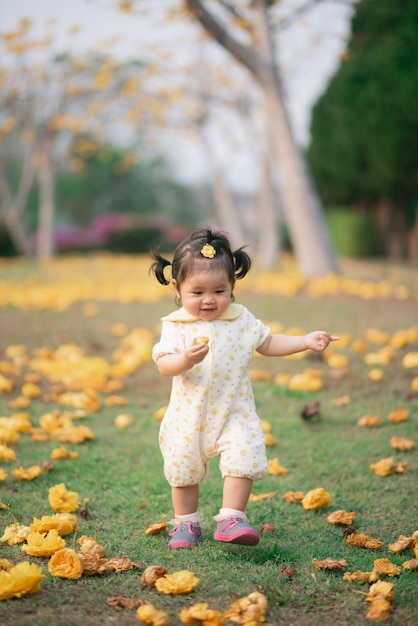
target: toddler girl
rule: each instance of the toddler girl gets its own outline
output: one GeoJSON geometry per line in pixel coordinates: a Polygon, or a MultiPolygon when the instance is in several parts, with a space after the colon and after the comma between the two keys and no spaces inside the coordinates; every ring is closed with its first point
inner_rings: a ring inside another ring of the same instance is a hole
{"type": "Polygon", "coordinates": [[[214,540],[253,546],[259,542],[259,533],[247,523],[246,508],[253,481],[263,478],[267,471],[265,439],[256,411],[248,369],[254,350],[265,356],[284,356],[308,349],[321,351],[337,338],[324,331],[316,331],[303,336],[271,335],[268,327],[254,317],[244,306],[234,303],[233,289],[236,280],[244,277],[250,269],[251,259],[242,248],[232,252],[228,239],[221,233],[208,228],[198,230],[177,246],[172,263],[157,252],[152,253],[153,263],[150,269],[160,283],[168,285],[171,281],[182,307],[162,319],[161,340],[154,346],[153,357],[160,374],[173,377],[171,398],[160,428],[160,446],[164,461],[164,475],[171,486],[175,518],[169,548],[193,548],[202,540],[201,521],[198,510],[199,484],[208,473],[208,461],[217,456],[224,481],[222,506],[216,518],[217,527],[214,540]],[[172,280],[165,278],[165,269],[171,265],[172,280]]]}

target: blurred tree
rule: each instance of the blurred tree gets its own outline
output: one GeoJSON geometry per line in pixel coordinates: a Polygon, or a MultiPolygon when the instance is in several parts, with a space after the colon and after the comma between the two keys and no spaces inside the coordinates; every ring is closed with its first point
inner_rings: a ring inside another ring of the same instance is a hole
{"type": "Polygon", "coordinates": [[[352,205],[373,215],[380,230],[384,253],[398,257],[418,257],[418,220],[417,215],[418,193],[418,67],[417,44],[418,2],[414,0],[363,0],[358,6],[352,25],[352,38],[342,65],[313,110],[312,123],[312,141],[308,151],[308,156],[316,182],[324,200],[329,205],[352,205]]]}

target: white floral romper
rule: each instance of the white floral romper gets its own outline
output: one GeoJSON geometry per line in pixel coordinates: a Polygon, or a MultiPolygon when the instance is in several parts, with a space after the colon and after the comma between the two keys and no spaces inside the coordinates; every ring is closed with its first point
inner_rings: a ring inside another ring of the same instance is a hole
{"type": "Polygon", "coordinates": [[[197,484],[207,476],[209,458],[218,457],[222,476],[245,477],[255,480],[262,478],[267,472],[265,438],[255,406],[248,367],[254,351],[264,343],[270,334],[270,329],[257,319],[243,305],[231,304],[222,316],[209,322],[200,320],[190,315],[182,308],[162,319],[162,329],[160,341],[154,346],[153,357],[155,361],[164,354],[180,353],[198,337],[204,336],[209,339],[209,352],[203,361],[181,375],[173,377],[172,390],[169,404],[160,428],[160,446],[164,461],[164,473],[171,486],[188,486],[197,484]]]}

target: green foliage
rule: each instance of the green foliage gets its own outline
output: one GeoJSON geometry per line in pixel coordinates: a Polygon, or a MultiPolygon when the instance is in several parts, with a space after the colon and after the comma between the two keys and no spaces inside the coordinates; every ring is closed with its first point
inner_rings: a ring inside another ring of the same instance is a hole
{"type": "Polygon", "coordinates": [[[351,207],[345,208],[333,209],[328,212],[326,216],[331,238],[338,255],[350,257],[362,257],[373,256],[379,251],[378,242],[378,236],[376,226],[371,216],[365,213],[356,212],[351,207]]]}
{"type": "Polygon", "coordinates": [[[418,194],[418,169],[416,163],[418,148],[418,57],[416,53],[416,26],[418,18],[418,3],[414,0],[363,0],[358,6],[352,25],[352,37],[345,60],[324,94],[314,108],[312,120],[312,141],[307,155],[320,192],[326,204],[373,204],[381,197],[389,197],[400,210],[405,210],[409,202],[415,205],[418,194]]]}

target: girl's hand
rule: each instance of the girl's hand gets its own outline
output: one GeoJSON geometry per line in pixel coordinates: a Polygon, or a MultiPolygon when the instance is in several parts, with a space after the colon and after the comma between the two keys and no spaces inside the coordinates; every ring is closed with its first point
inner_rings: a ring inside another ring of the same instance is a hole
{"type": "Polygon", "coordinates": [[[339,340],[339,336],[334,336],[329,333],[325,331],[315,331],[310,333],[305,336],[306,348],[310,349],[314,351],[320,352],[326,349],[331,341],[335,341],[339,340]]]}
{"type": "Polygon", "coordinates": [[[191,367],[201,362],[205,357],[209,351],[209,346],[205,342],[195,339],[193,344],[187,348],[185,352],[185,356],[191,367]]]}

